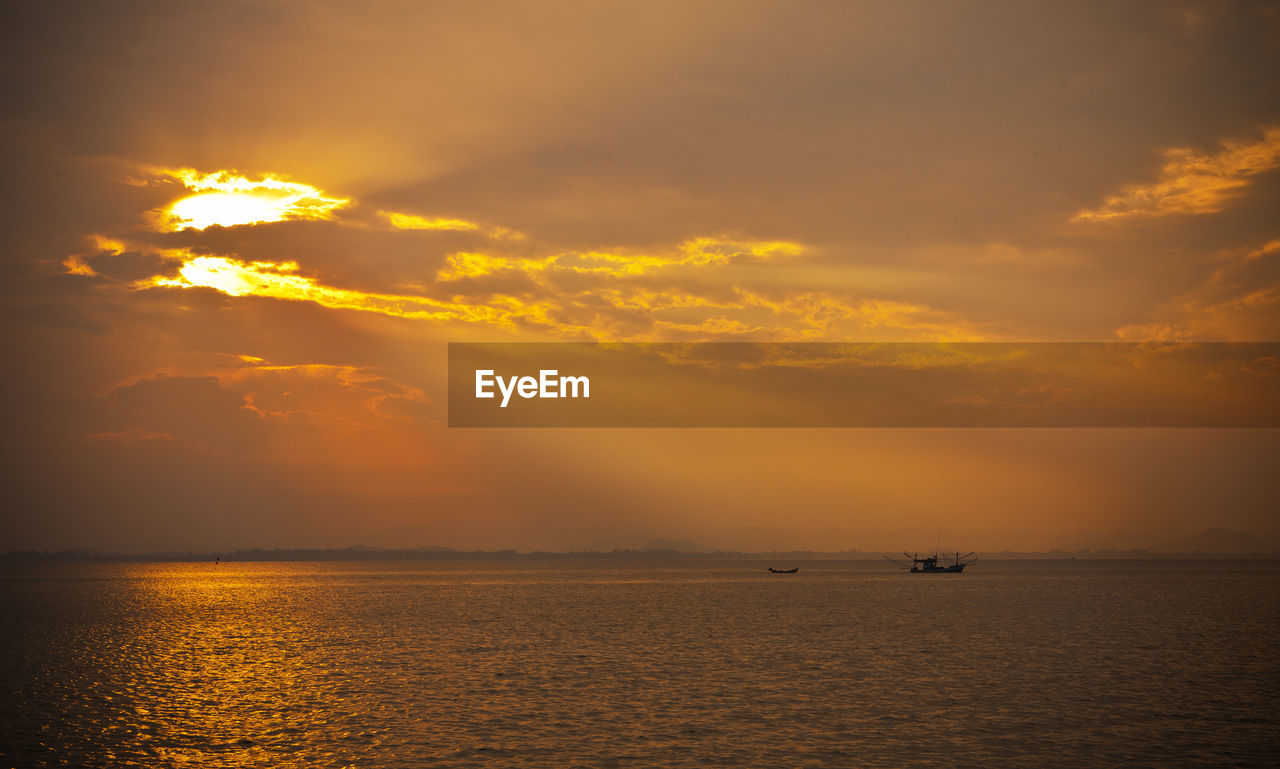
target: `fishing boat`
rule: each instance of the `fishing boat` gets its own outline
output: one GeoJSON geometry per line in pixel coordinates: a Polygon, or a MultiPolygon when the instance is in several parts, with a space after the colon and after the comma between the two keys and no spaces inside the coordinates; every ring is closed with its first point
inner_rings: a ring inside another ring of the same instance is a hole
{"type": "Polygon", "coordinates": [[[957,552],[953,555],[935,553],[934,555],[921,558],[915,553],[907,553],[902,554],[911,561],[903,561],[885,556],[885,559],[912,573],[961,573],[967,565],[976,561],[973,557],[974,551],[963,555],[957,552]]]}
{"type": "Polygon", "coordinates": [[[787,570],[775,569],[771,567],[768,567],[768,571],[775,574],[793,574],[798,573],[798,567],[787,570]]]}

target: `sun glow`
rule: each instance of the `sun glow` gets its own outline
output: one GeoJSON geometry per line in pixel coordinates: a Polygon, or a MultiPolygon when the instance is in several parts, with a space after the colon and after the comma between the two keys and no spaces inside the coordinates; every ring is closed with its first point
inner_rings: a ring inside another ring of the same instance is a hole
{"type": "Polygon", "coordinates": [[[176,231],[190,228],[200,230],[216,225],[227,227],[297,219],[320,220],[331,218],[335,210],[349,202],[345,199],[327,197],[314,186],[282,180],[270,175],[256,181],[225,171],[203,174],[191,169],[163,170],[160,175],[176,180],[195,194],[177,200],[163,209],[157,223],[161,230],[176,231]]]}
{"type": "Polygon", "coordinates": [[[194,254],[185,250],[167,250],[165,257],[182,261],[176,273],[159,275],[134,283],[135,288],[209,288],[233,297],[251,296],[313,303],[333,309],[356,310],[409,319],[516,327],[554,329],[561,336],[602,340],[667,341],[673,335],[682,339],[749,335],[806,339],[821,339],[839,328],[890,329],[951,341],[976,341],[983,337],[961,320],[925,306],[879,300],[856,300],[819,292],[769,297],[735,287],[729,296],[712,298],[673,288],[657,291],[638,286],[598,287],[586,297],[557,298],[502,294],[437,298],[422,295],[369,292],[326,285],[300,273],[297,262],[244,261],[234,257],[194,254]]]}
{"type": "MultiPolygon", "coordinates": [[[[232,297],[257,297],[314,303],[331,309],[356,310],[401,318],[450,323],[484,324],[512,329],[553,330],[558,336],[604,340],[680,340],[736,337],[819,339],[853,330],[884,329],[898,335],[926,334],[935,339],[975,339],[978,334],[963,320],[923,305],[849,297],[822,291],[759,293],[739,285],[708,292],[694,274],[735,265],[779,264],[808,254],[809,247],[794,241],[745,239],[721,235],[695,237],[654,250],[612,249],[559,252],[539,256],[507,252],[496,242],[492,251],[450,253],[428,284],[400,283],[392,294],[338,287],[304,274],[295,261],[255,261],[183,248],[137,247],[178,265],[133,284],[134,288],[207,288],[232,297]],[[668,279],[658,288],[651,280],[660,273],[668,279]],[[565,293],[565,283],[577,288],[565,293]]],[[[325,220],[348,201],[326,197],[316,188],[267,176],[257,182],[225,171],[204,175],[190,169],[156,172],[196,193],[171,204],[161,228],[170,231],[294,219],[325,220]]],[[[517,231],[455,219],[378,211],[378,215],[396,230],[481,231],[495,241],[523,238],[517,231]]],[[[66,261],[66,271],[87,275],[92,267],[86,260],[66,261]]]]}
{"type": "Polygon", "coordinates": [[[518,312],[520,303],[513,299],[507,302],[495,301],[492,306],[441,301],[422,296],[399,295],[364,292],[323,285],[312,278],[297,274],[300,266],[295,262],[248,262],[224,256],[198,256],[181,252],[183,263],[176,276],[156,276],[137,283],[138,288],[167,287],[192,288],[200,287],[211,288],[231,296],[255,296],[298,301],[310,301],[329,308],[369,311],[399,317],[444,321],[503,322],[518,312]]]}

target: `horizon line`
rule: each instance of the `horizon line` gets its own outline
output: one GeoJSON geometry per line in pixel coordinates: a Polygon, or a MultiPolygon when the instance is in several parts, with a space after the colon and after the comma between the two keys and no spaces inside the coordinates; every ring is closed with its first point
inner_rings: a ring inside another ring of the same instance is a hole
{"type": "MultiPolygon", "coordinates": [[[[726,550],[686,550],[662,548],[636,548],[547,550],[510,548],[464,549],[429,544],[413,548],[394,548],[354,545],[345,547],[241,548],[233,550],[162,550],[133,553],[120,553],[81,548],[69,548],[56,550],[27,548],[0,552],[0,562],[192,562],[215,561],[240,562],[311,561],[315,562],[360,561],[499,560],[606,559],[613,560],[758,560],[783,557],[801,560],[876,560],[891,551],[850,549],[839,551],[793,550],[754,551],[726,550]]],[[[979,557],[996,559],[1085,560],[1196,558],[1238,558],[1265,559],[1280,558],[1280,550],[1234,551],[1161,551],[1142,548],[1065,550],[1053,548],[1048,550],[997,550],[976,552],[979,557]]]]}

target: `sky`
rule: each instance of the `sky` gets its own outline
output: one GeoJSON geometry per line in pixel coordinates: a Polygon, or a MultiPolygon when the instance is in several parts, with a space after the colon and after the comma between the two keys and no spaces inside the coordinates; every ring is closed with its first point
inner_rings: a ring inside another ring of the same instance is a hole
{"type": "Polygon", "coordinates": [[[446,427],[447,342],[588,341],[976,342],[981,341],[1280,342],[1280,9],[1263,2],[993,2],[399,3],[110,3],[9,5],[4,8],[2,278],[5,503],[0,550],[83,548],[117,552],[332,546],[607,549],[678,537],[721,549],[923,550],[937,539],[965,550],[1178,546],[1214,526],[1250,534],[1242,542],[1280,550],[1275,477],[1280,435],[1275,429],[579,429],[471,430],[446,427]]]}

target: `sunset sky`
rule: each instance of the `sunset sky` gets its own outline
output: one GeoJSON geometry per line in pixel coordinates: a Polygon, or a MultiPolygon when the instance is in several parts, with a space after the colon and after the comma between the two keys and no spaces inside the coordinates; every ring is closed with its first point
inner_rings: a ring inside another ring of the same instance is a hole
{"type": "Polygon", "coordinates": [[[729,549],[926,549],[937,538],[966,551],[1097,546],[1174,548],[1211,526],[1252,533],[1260,549],[1280,549],[1276,494],[1280,430],[448,429],[445,415],[448,341],[1280,341],[1280,9],[1273,3],[1184,2],[424,3],[217,3],[10,4],[4,11],[3,397],[5,498],[0,550],[82,548],[121,552],[355,545],[610,549],[668,536],[729,549]]]}

